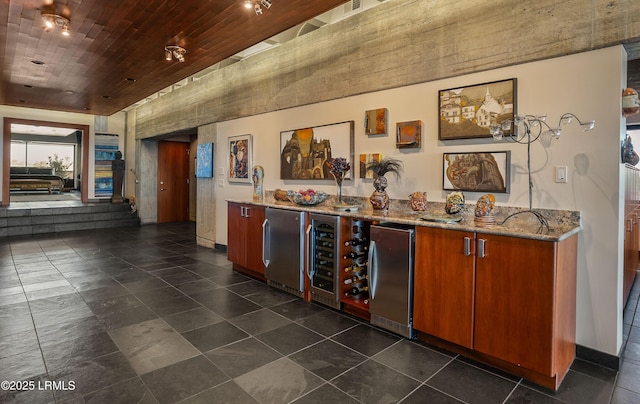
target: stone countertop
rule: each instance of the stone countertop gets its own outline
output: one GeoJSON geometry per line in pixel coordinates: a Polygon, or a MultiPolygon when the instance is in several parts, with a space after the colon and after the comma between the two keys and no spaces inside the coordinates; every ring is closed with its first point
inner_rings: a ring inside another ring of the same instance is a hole
{"type": "Polygon", "coordinates": [[[449,215],[445,213],[443,202],[427,202],[427,210],[423,212],[412,211],[408,200],[392,200],[388,212],[374,210],[366,198],[351,197],[346,200],[347,204],[358,205],[357,210],[344,210],[335,208],[334,199],[330,198],[318,205],[299,205],[292,202],[275,200],[270,191],[263,200],[227,200],[231,202],[323,214],[336,215],[373,221],[400,223],[404,224],[474,232],[482,234],[491,234],[547,241],[560,241],[573,235],[581,230],[581,219],[580,212],[574,211],[539,209],[535,210],[545,217],[549,225],[548,230],[528,209],[499,206],[494,207],[495,225],[491,227],[482,227],[474,224],[474,204],[466,204],[463,212],[459,215],[449,215]],[[425,216],[434,217],[444,220],[460,218],[459,222],[443,222],[424,220],[425,216]],[[516,213],[516,215],[505,221],[508,216],[516,213]]]}

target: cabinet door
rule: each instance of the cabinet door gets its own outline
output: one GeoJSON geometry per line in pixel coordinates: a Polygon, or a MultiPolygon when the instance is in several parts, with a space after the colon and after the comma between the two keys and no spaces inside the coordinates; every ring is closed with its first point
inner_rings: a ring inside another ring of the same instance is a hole
{"type": "Polygon", "coordinates": [[[242,213],[244,212],[244,206],[236,203],[228,203],[228,229],[227,254],[228,260],[242,266],[246,266],[246,222],[242,213]]]}
{"type": "Polygon", "coordinates": [[[557,243],[535,240],[482,234],[478,234],[476,266],[476,292],[474,346],[476,350],[552,377],[554,310],[556,271],[555,263],[557,243]],[[481,247],[484,242],[484,253],[483,257],[481,247]]]}
{"type": "Polygon", "coordinates": [[[416,231],[416,246],[414,294],[414,328],[440,338],[469,348],[473,347],[474,255],[474,233],[417,226],[416,231]],[[465,242],[470,250],[465,253],[465,242]]]}
{"type": "Polygon", "coordinates": [[[246,267],[259,273],[264,274],[265,270],[262,258],[263,247],[262,238],[262,225],[265,219],[265,208],[258,206],[246,206],[246,239],[242,241],[246,251],[246,267]]]}

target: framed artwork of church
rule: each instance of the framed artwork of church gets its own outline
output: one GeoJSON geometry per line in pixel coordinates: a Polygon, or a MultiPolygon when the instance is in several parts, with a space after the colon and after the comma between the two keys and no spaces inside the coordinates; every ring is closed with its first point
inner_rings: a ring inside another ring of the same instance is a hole
{"type": "Polygon", "coordinates": [[[481,138],[493,137],[490,133],[490,125],[499,124],[504,120],[513,119],[516,113],[517,87],[516,78],[438,91],[439,121],[438,140],[481,138]]]}

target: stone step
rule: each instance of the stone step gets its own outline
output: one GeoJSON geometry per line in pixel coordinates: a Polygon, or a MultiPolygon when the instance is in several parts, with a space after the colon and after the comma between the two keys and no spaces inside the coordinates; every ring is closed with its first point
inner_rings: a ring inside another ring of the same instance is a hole
{"type": "Polygon", "coordinates": [[[131,214],[129,204],[94,203],[80,206],[42,208],[0,208],[0,237],[65,232],[83,230],[92,230],[104,228],[125,227],[136,227],[141,224],[137,214],[131,214]]]}

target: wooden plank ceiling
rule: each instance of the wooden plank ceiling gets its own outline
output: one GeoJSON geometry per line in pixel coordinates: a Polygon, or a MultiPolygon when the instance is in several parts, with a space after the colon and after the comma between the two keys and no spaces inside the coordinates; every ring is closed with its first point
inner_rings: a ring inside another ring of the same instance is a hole
{"type": "Polygon", "coordinates": [[[54,5],[48,0],[6,0],[0,2],[0,33],[2,77],[0,84],[0,104],[7,105],[101,115],[111,115],[150,95],[221,61],[266,39],[347,2],[343,0],[272,0],[273,5],[261,15],[244,8],[244,0],[57,0],[54,5]],[[60,27],[45,33],[40,12],[48,7],[55,7],[57,14],[69,17],[71,35],[67,37],[61,35],[60,27]],[[185,63],[165,60],[164,46],[174,44],[187,48],[185,63]]]}

